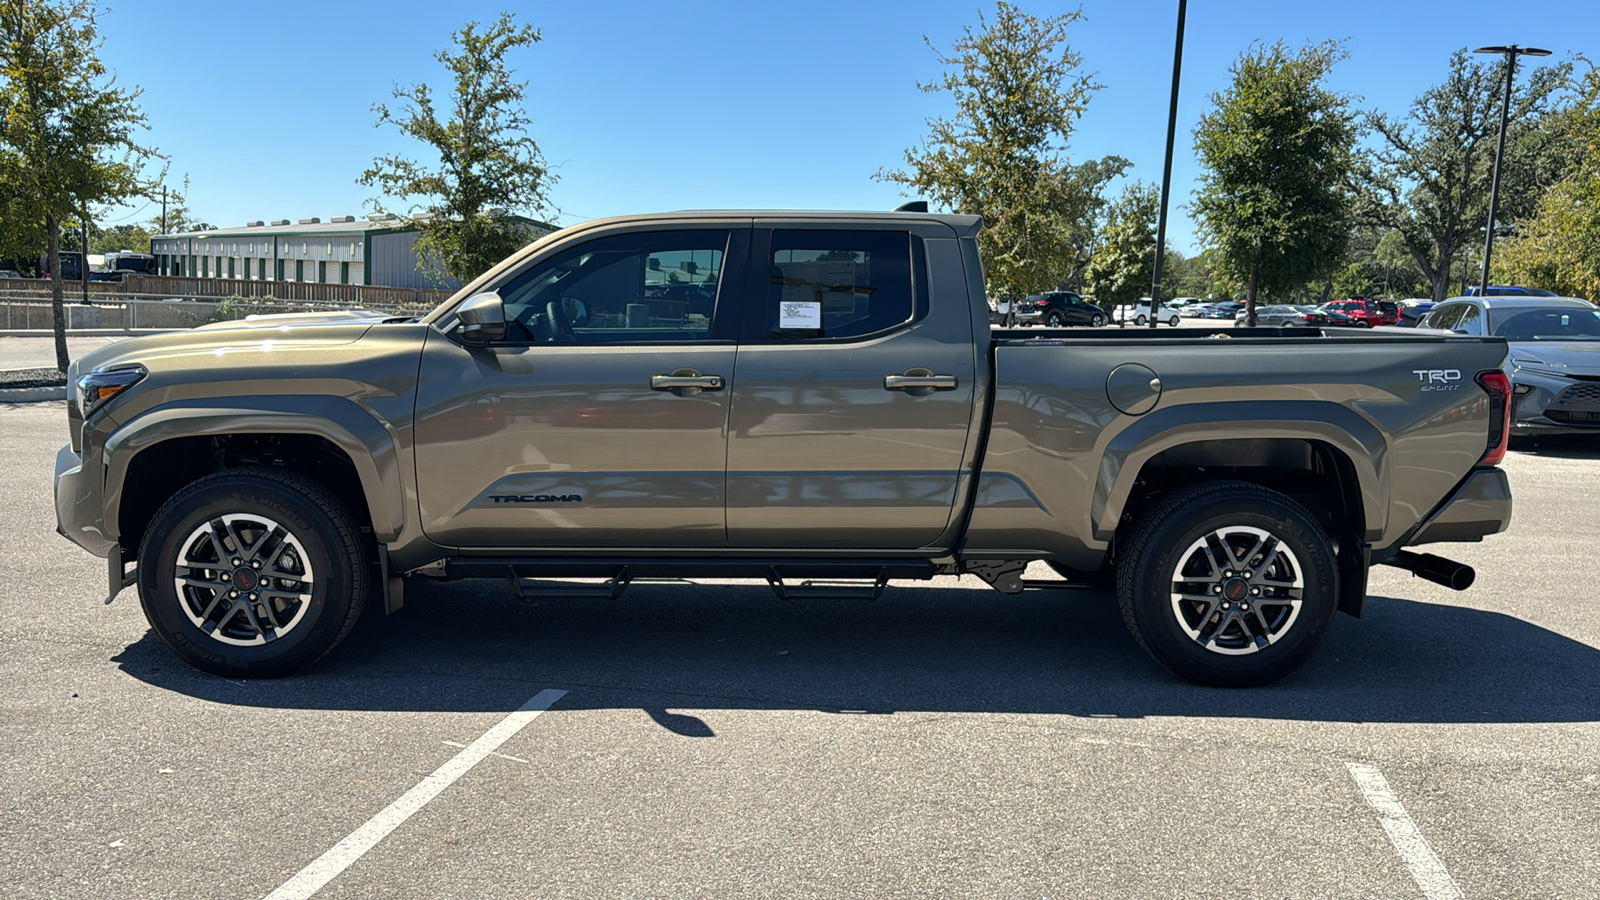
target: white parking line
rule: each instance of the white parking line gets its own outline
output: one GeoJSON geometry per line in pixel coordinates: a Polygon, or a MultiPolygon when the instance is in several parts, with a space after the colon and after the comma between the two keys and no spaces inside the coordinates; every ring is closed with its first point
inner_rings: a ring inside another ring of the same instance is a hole
{"type": "Polygon", "coordinates": [[[1347,761],[1346,767],[1362,791],[1369,805],[1379,813],[1381,823],[1400,856],[1428,900],[1462,900],[1462,892],[1429,845],[1380,771],[1376,767],[1347,761]]]}
{"type": "Polygon", "coordinates": [[[449,786],[565,695],[566,690],[546,689],[537,694],[387,807],[267,896],[266,900],[305,900],[313,895],[449,786]]]}

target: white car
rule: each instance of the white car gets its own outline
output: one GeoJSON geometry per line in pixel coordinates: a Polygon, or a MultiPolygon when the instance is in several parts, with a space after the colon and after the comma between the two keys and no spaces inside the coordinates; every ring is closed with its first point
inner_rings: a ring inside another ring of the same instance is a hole
{"type": "MultiPolygon", "coordinates": [[[[1117,319],[1125,321],[1131,318],[1135,325],[1141,326],[1148,325],[1150,318],[1150,298],[1144,298],[1134,307],[1118,307],[1116,311],[1117,319]]],[[[1180,310],[1162,303],[1159,308],[1156,317],[1158,321],[1174,327],[1178,326],[1180,321],[1180,310]]]]}

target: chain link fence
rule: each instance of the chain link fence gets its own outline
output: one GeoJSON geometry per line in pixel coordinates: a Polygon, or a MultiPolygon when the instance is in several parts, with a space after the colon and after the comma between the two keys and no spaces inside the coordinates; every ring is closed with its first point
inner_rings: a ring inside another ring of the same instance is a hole
{"type": "MultiPolygon", "coordinates": [[[[408,304],[378,307],[258,298],[190,299],[124,297],[96,299],[89,303],[70,301],[65,304],[66,329],[184,329],[217,322],[241,320],[248,316],[304,312],[331,311],[358,308],[396,315],[420,315],[433,307],[408,304]]],[[[0,330],[53,330],[53,315],[50,300],[35,297],[0,294],[0,330]]]]}

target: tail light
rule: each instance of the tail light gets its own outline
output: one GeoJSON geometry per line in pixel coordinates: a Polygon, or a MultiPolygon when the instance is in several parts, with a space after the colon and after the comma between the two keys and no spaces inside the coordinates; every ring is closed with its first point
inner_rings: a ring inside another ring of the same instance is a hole
{"type": "Polygon", "coordinates": [[[1506,454],[1511,427],[1511,402],[1512,388],[1510,380],[1502,370],[1492,370],[1479,373],[1475,379],[1489,396],[1491,425],[1488,438],[1488,448],[1478,464],[1492,466],[1501,463],[1506,454]]]}

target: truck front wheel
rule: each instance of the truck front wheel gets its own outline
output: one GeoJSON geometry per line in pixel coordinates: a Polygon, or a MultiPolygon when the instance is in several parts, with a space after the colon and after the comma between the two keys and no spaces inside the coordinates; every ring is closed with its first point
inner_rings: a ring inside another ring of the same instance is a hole
{"type": "Polygon", "coordinates": [[[290,471],[267,468],[232,469],[200,479],[179,491],[155,514],[140,544],[138,585],[142,608],[153,630],[179,658],[204,671],[230,677],[277,677],[295,672],[325,655],[347,635],[360,615],[368,579],[368,555],[356,521],[338,498],[316,482],[290,471]]]}
{"type": "Polygon", "coordinates": [[[1118,565],[1118,598],[1123,617],[1134,638],[1151,656],[1174,673],[1199,684],[1226,687],[1262,686],[1289,674],[1308,659],[1326,636],[1337,609],[1337,576],[1332,542],[1321,525],[1302,506],[1283,494],[1244,482],[1209,482],[1178,492],[1151,509],[1136,525],[1118,565]]]}

